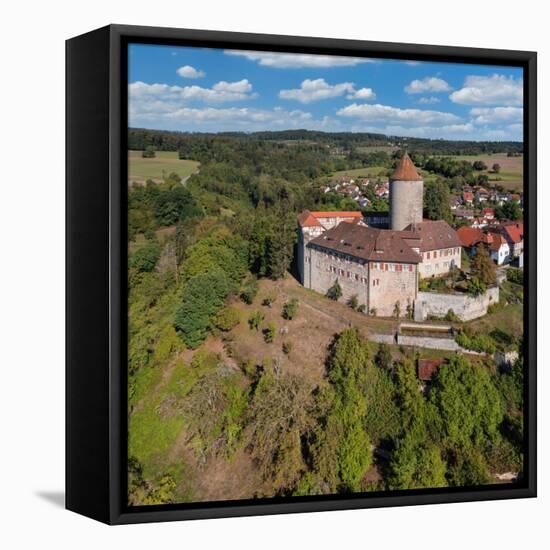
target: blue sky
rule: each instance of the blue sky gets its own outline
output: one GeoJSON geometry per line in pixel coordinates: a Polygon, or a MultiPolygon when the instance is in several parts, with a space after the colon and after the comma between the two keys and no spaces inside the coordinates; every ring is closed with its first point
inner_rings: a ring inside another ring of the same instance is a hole
{"type": "Polygon", "coordinates": [[[523,86],[521,68],[443,63],[414,62],[342,57],[132,44],[129,48],[129,124],[133,127],[186,131],[235,131],[282,130],[300,128],[325,131],[378,132],[392,135],[450,139],[483,140],[522,140],[523,86]]]}

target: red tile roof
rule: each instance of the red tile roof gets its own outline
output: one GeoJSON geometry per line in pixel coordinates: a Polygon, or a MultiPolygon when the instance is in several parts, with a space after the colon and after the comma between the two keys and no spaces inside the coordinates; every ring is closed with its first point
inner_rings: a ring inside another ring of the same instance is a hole
{"type": "Polygon", "coordinates": [[[491,250],[495,252],[497,252],[501,247],[503,245],[507,244],[507,242],[505,238],[501,235],[496,233],[488,235],[492,237],[490,245],[491,250]]]}
{"type": "Polygon", "coordinates": [[[463,226],[457,230],[457,234],[462,244],[462,246],[469,247],[476,245],[478,243],[483,241],[484,232],[480,229],[467,226],[463,226]]]}
{"type": "Polygon", "coordinates": [[[308,246],[319,247],[335,251],[361,259],[371,261],[410,263],[417,264],[421,262],[421,257],[415,252],[410,247],[403,239],[398,232],[390,230],[383,230],[356,224],[342,223],[309,242],[308,246]]]}
{"type": "Polygon", "coordinates": [[[445,363],[445,359],[442,358],[438,359],[418,359],[418,379],[425,381],[430,381],[441,365],[445,363]]]}
{"type": "Polygon", "coordinates": [[[502,224],[502,228],[507,235],[510,240],[514,243],[520,243],[523,239],[523,222],[512,222],[508,223],[502,224]]]}
{"type": "Polygon", "coordinates": [[[349,218],[345,221],[354,222],[359,222],[363,217],[361,212],[357,211],[326,211],[328,212],[316,211],[312,212],[308,210],[304,210],[301,214],[298,215],[298,222],[301,227],[322,227],[322,225],[319,221],[319,218],[349,218]]]}
{"type": "Polygon", "coordinates": [[[471,192],[464,192],[463,195],[463,200],[466,201],[473,201],[473,193],[471,192]]]}
{"type": "Polygon", "coordinates": [[[419,175],[414,164],[406,152],[401,158],[389,180],[396,181],[422,181],[423,178],[419,175]]]}
{"type": "Polygon", "coordinates": [[[298,215],[298,222],[301,227],[323,227],[320,223],[313,215],[308,209],[298,215]]]}
{"type": "Polygon", "coordinates": [[[442,220],[430,221],[424,221],[416,224],[412,224],[406,227],[405,231],[413,233],[420,240],[418,244],[421,251],[428,251],[448,248],[461,247],[462,243],[455,230],[446,222],[442,220]]]}

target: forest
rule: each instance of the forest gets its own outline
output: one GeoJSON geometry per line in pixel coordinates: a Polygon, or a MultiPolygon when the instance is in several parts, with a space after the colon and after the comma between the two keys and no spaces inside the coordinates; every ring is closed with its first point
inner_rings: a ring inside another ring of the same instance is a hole
{"type": "MultiPolygon", "coordinates": [[[[181,158],[200,161],[200,169],[184,183],[176,174],[166,174],[161,183],[151,181],[128,187],[128,261],[129,503],[134,505],[211,500],[480,485],[496,482],[495,473],[521,472],[523,459],[523,369],[521,357],[508,368],[498,368],[492,358],[450,354],[426,392],[419,391],[416,369],[417,351],[370,342],[366,333],[351,326],[334,331],[319,324],[317,332],[324,346],[315,346],[319,358],[315,372],[306,370],[297,325],[309,322],[304,303],[279,292],[281,282],[292,280],[297,213],[305,209],[327,209],[327,202],[318,189],[318,180],[336,171],[372,164],[391,168],[400,151],[361,151],[361,146],[387,143],[386,136],[300,132],[200,135],[130,129],[129,144],[132,149],[178,150],[181,158]],[[242,488],[226,487],[222,496],[208,484],[215,471],[243,477],[242,488]],[[266,352],[259,358],[248,351],[247,344],[266,352]]],[[[494,144],[435,142],[420,139],[411,151],[424,166],[432,161],[426,152],[498,147],[494,144]]],[[[441,194],[450,192],[445,178],[442,191],[428,191],[428,212],[440,218],[441,194]]],[[[454,173],[452,164],[429,167],[446,178],[469,177],[472,171],[454,173]]],[[[499,152],[519,151],[519,144],[498,144],[499,152]]],[[[336,198],[330,209],[350,207],[336,198]]]]}

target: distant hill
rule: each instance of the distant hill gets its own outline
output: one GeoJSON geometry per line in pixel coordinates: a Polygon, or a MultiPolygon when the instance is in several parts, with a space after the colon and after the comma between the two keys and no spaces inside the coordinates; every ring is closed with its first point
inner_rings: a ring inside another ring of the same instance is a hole
{"type": "Polygon", "coordinates": [[[518,154],[523,152],[523,143],[510,141],[506,142],[490,141],[482,141],[476,142],[391,136],[374,133],[358,133],[344,132],[332,133],[304,130],[266,131],[247,133],[241,132],[201,133],[184,132],[130,128],[128,136],[128,148],[134,150],[142,150],[151,145],[160,151],[176,151],[189,145],[190,141],[203,140],[210,142],[214,140],[226,141],[237,140],[283,142],[301,142],[312,145],[332,146],[346,152],[359,147],[382,148],[394,147],[398,149],[406,149],[410,152],[438,154],[443,155],[469,155],[499,153],[507,153],[518,154]]]}

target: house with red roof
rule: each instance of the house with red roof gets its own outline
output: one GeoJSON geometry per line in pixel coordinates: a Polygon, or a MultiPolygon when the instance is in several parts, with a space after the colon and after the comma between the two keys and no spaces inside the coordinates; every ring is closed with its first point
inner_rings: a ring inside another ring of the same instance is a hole
{"type": "Polygon", "coordinates": [[[516,258],[523,254],[524,242],[524,231],[523,222],[519,221],[515,222],[511,221],[502,223],[499,230],[509,244],[511,257],[516,258]]]}
{"type": "Polygon", "coordinates": [[[493,208],[483,208],[481,212],[481,216],[488,220],[493,220],[495,217],[495,209],[493,208]]]}
{"type": "Polygon", "coordinates": [[[489,234],[491,237],[491,241],[489,245],[490,255],[497,265],[502,265],[507,262],[510,258],[510,248],[507,241],[502,234],[498,233],[489,234]]]}
{"type": "Polygon", "coordinates": [[[474,197],[473,193],[471,192],[464,192],[462,195],[462,200],[463,204],[471,205],[473,203],[474,197]]]}

